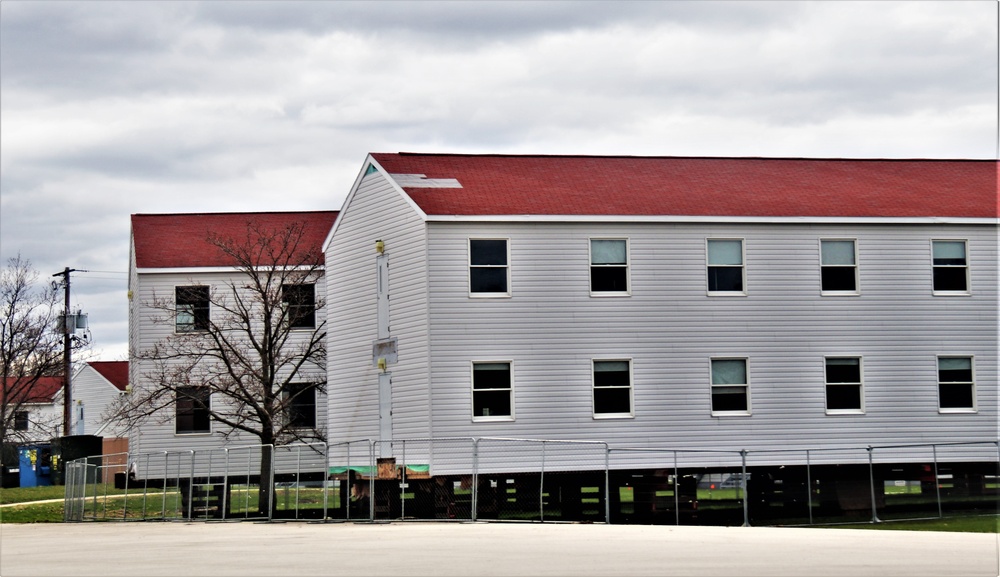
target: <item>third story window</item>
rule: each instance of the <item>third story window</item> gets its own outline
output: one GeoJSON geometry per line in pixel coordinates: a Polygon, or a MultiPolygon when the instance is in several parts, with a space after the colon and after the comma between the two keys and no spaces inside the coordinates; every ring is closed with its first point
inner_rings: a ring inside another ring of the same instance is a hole
{"type": "Polygon", "coordinates": [[[969,357],[938,357],[939,402],[941,411],[970,411],[975,410],[975,394],[973,374],[973,359],[969,357]]]}
{"type": "Polygon", "coordinates": [[[509,294],[508,273],[508,244],[506,239],[469,239],[470,293],[488,295],[488,294],[501,295],[509,294]]]}
{"type": "Polygon", "coordinates": [[[855,244],[855,240],[821,240],[821,274],[822,292],[857,292],[857,270],[855,244]]]}
{"type": "Polygon", "coordinates": [[[629,290],[628,283],[628,242],[624,239],[590,239],[591,277],[591,292],[598,293],[625,293],[629,290]]]}
{"type": "Polygon", "coordinates": [[[501,418],[508,419],[513,416],[512,409],[511,365],[507,362],[478,362],[473,364],[473,387],[472,394],[474,419],[480,419],[501,418]]]}
{"type": "Polygon", "coordinates": [[[747,378],[747,359],[712,359],[711,364],[711,397],[712,413],[749,414],[750,410],[749,395],[749,386],[747,378]]]}
{"type": "Polygon", "coordinates": [[[176,314],[176,332],[190,332],[205,331],[209,329],[210,307],[209,286],[177,286],[175,290],[176,314]]]}
{"type": "Polygon", "coordinates": [[[968,291],[968,269],[966,249],[966,242],[962,240],[936,240],[932,242],[933,262],[933,291],[964,292],[968,291]]]}
{"type": "Polygon", "coordinates": [[[315,328],[315,318],[316,309],[315,300],[315,284],[287,284],[282,286],[282,301],[285,306],[288,325],[293,328],[315,328]]]}
{"type": "Polygon", "coordinates": [[[616,360],[598,361],[594,360],[593,365],[593,407],[595,416],[632,416],[632,390],[630,360],[616,360]]]}
{"type": "Polygon", "coordinates": [[[744,289],[743,241],[738,239],[709,239],[707,243],[708,263],[708,289],[710,293],[742,293],[744,289]]]}
{"type": "Polygon", "coordinates": [[[180,434],[205,433],[211,432],[210,423],[210,417],[211,397],[209,389],[205,387],[179,387],[176,392],[176,410],[175,433],[180,434]]]}
{"type": "Polygon", "coordinates": [[[825,370],[826,378],[826,406],[828,413],[847,412],[857,413],[863,410],[863,397],[861,363],[861,358],[827,358],[825,370]]]}

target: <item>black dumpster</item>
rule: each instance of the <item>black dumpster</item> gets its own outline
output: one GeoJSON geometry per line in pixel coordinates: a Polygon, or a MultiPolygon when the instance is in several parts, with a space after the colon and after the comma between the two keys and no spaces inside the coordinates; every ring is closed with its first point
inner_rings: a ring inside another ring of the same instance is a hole
{"type": "Polygon", "coordinates": [[[90,484],[100,482],[100,468],[102,464],[103,444],[103,437],[91,435],[75,435],[57,438],[52,440],[53,470],[53,484],[60,485],[65,484],[65,463],[86,457],[88,465],[86,482],[90,484]]]}

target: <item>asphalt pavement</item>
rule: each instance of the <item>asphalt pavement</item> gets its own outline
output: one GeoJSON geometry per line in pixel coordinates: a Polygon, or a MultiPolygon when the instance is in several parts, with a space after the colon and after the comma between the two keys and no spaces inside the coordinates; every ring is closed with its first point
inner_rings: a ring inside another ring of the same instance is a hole
{"type": "Polygon", "coordinates": [[[64,576],[266,576],[381,575],[397,577],[446,576],[629,576],[633,575],[754,577],[759,576],[928,576],[995,577],[1000,575],[1000,545],[997,534],[798,528],[708,527],[577,524],[478,523],[198,523],[171,522],[91,523],[65,524],[0,524],[0,576],[9,577],[53,575],[64,576]]]}

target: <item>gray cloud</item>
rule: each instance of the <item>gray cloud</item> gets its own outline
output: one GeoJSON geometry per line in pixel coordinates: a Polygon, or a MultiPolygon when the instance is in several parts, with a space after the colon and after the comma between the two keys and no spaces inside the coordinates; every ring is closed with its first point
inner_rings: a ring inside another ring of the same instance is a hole
{"type": "Polygon", "coordinates": [[[82,274],[73,292],[91,309],[92,330],[103,354],[112,359],[123,355],[129,213],[139,212],[338,209],[368,151],[887,157],[994,157],[997,119],[997,5],[983,2],[174,2],[35,2],[14,0],[0,3],[0,258],[22,253],[46,275],[70,267],[111,272],[82,274]]]}

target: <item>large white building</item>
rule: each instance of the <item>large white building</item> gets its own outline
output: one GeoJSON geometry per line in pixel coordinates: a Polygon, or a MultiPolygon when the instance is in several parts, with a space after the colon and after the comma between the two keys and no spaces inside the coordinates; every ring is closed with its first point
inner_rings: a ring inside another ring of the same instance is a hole
{"type": "MultiPolygon", "coordinates": [[[[997,439],[997,163],[993,161],[530,156],[376,153],[368,156],[333,229],[327,248],[329,320],[329,429],[331,439],[402,439],[484,437],[605,441],[610,447],[731,452],[682,454],[685,466],[732,464],[737,451],[748,450],[755,466],[868,463],[864,446],[988,441],[997,439]]],[[[431,474],[458,474],[470,461],[441,445],[410,443],[407,462],[425,459],[431,474]]],[[[666,467],[672,461],[652,451],[610,466],[631,469],[666,467]]],[[[996,445],[948,453],[954,459],[997,461],[996,445]]],[[[507,471],[537,469],[538,457],[510,454],[507,471]]],[[[901,448],[895,460],[911,460],[901,448]]]]}
{"type": "MultiPolygon", "coordinates": [[[[657,486],[678,484],[678,468],[732,471],[746,465],[786,487],[839,479],[849,467],[870,464],[876,446],[883,479],[924,479],[929,461],[953,463],[955,478],[996,474],[998,405],[998,240],[997,161],[968,160],[885,160],[473,155],[376,153],[369,154],[340,212],[311,213],[325,252],[325,278],[315,286],[327,303],[327,399],[316,399],[316,422],[326,426],[331,474],[368,474],[366,459],[345,443],[375,443],[376,456],[429,480],[448,479],[465,488],[471,470],[486,476],[570,472],[584,480],[544,480],[567,508],[582,488],[605,484],[601,468],[612,470],[608,484],[640,486],[654,509],[657,486]],[[527,439],[601,443],[606,451],[487,453],[487,445],[461,439],[527,439]],[[788,473],[813,466],[806,482],[788,473]]],[[[156,321],[147,303],[167,295],[180,312],[182,287],[219,285],[232,278],[231,268],[205,253],[204,233],[244,218],[230,215],[134,215],[130,288],[131,383],[139,388],[149,370],[134,354],[189,328],[156,321]]],[[[133,435],[133,452],[218,447],[225,431],[181,408],[133,435]]],[[[479,477],[495,490],[521,478],[479,477]]],[[[843,501],[859,496],[850,488],[838,490],[843,501]]],[[[620,492],[604,491],[615,509],[620,492]]]]}

